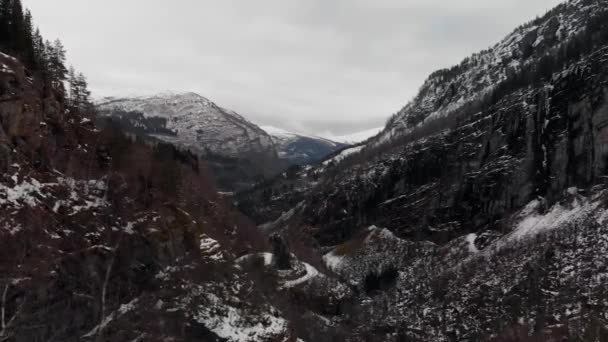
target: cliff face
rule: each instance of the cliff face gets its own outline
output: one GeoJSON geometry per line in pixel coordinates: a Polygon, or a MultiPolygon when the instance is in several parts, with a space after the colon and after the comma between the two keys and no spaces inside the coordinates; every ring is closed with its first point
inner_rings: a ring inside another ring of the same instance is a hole
{"type": "Polygon", "coordinates": [[[33,80],[27,75],[24,67],[15,58],[1,53],[0,76],[0,118],[2,125],[0,132],[0,138],[3,148],[2,168],[7,171],[10,157],[14,151],[8,148],[10,143],[15,144],[21,149],[38,153],[42,157],[47,156],[57,151],[57,146],[46,142],[52,128],[61,126],[65,120],[61,105],[52,97],[43,97],[40,88],[35,85],[33,80]]]}
{"type": "Polygon", "coordinates": [[[381,134],[375,139],[377,143],[392,139],[410,131],[418,125],[449,115],[462,108],[471,102],[478,101],[493,91],[498,85],[519,72],[539,63],[547,55],[557,55],[563,47],[590,24],[594,16],[608,8],[606,2],[599,0],[576,0],[567,1],[551,10],[543,16],[519,27],[501,41],[490,48],[468,57],[458,65],[448,69],[440,70],[431,74],[421,87],[417,96],[401,110],[393,116],[381,134]]]}
{"type": "Polygon", "coordinates": [[[394,152],[370,162],[364,162],[343,172],[333,179],[332,186],[313,195],[307,216],[310,224],[319,228],[318,236],[323,243],[334,244],[351,235],[359,227],[372,224],[389,227],[400,235],[412,238],[444,242],[468,232],[486,229],[505,229],[503,221],[505,216],[540,196],[552,203],[560,198],[566,189],[573,187],[584,189],[604,182],[607,171],[608,146],[605,141],[608,130],[608,107],[605,100],[607,75],[606,62],[606,48],[554,75],[550,83],[517,91],[507,96],[489,109],[462,119],[454,129],[441,132],[396,148],[394,152]]]}

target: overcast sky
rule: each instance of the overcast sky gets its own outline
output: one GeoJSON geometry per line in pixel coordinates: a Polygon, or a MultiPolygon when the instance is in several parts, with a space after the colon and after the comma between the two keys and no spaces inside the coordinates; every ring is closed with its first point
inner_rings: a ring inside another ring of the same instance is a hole
{"type": "Polygon", "coordinates": [[[492,45],[516,27],[558,4],[558,0],[183,0],[23,0],[47,39],[61,38],[66,46],[71,64],[86,74],[95,96],[148,94],[168,90],[197,92],[222,106],[236,111],[258,124],[275,126],[306,133],[339,135],[382,126],[388,117],[409,101],[430,72],[459,62],[468,55],[492,45]]]}

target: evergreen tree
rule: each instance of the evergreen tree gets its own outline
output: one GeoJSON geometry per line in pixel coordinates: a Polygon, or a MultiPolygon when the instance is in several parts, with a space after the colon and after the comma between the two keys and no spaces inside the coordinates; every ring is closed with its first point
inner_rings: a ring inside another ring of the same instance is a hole
{"type": "Polygon", "coordinates": [[[34,48],[34,32],[33,21],[31,13],[29,10],[26,10],[24,15],[23,26],[23,42],[22,42],[24,50],[23,53],[24,62],[32,68],[32,69],[37,70],[38,66],[36,62],[36,58],[34,48]]]}
{"type": "Polygon", "coordinates": [[[69,89],[68,100],[68,104],[72,107],[76,107],[78,90],[77,77],[77,75],[74,67],[70,66],[68,73],[68,83],[69,89]]]}
{"type": "Polygon", "coordinates": [[[55,80],[60,83],[66,80],[68,70],[65,65],[66,61],[66,52],[64,47],[62,43],[58,38],[53,43],[53,50],[52,48],[53,53],[51,56],[51,62],[54,73],[55,80]]]}
{"type": "Polygon", "coordinates": [[[83,110],[87,109],[90,105],[90,97],[91,93],[89,89],[88,88],[88,83],[84,74],[83,73],[79,73],[77,77],[79,88],[78,108],[83,110]]]}
{"type": "Polygon", "coordinates": [[[10,12],[9,19],[8,27],[9,29],[10,49],[18,55],[21,56],[27,50],[26,43],[26,38],[23,8],[22,7],[21,0],[11,0],[10,12]]]}
{"type": "Polygon", "coordinates": [[[9,41],[11,37],[9,28],[10,22],[11,9],[12,5],[10,0],[0,0],[0,47],[3,49],[9,49],[10,47],[9,41]]]}
{"type": "Polygon", "coordinates": [[[58,39],[51,43],[48,39],[45,43],[45,58],[46,62],[45,69],[47,71],[50,83],[53,88],[60,91],[65,91],[63,82],[66,81],[68,71],[65,65],[66,59],[66,54],[64,46],[59,39],[58,39]]]}
{"type": "Polygon", "coordinates": [[[43,39],[39,29],[37,28],[33,34],[32,38],[33,46],[33,51],[36,65],[38,70],[44,72],[48,63],[44,42],[44,39],[43,39]]]}
{"type": "Polygon", "coordinates": [[[78,110],[91,110],[90,95],[86,79],[83,74],[78,73],[74,70],[70,70],[69,75],[66,66],[66,49],[59,39],[52,42],[43,39],[39,29],[35,27],[33,17],[30,11],[23,8],[21,0],[0,0],[0,51],[17,57],[29,70],[34,77],[44,85],[45,91],[54,91],[55,95],[64,96],[66,91],[64,83],[69,80],[69,89],[68,104],[78,110]]]}

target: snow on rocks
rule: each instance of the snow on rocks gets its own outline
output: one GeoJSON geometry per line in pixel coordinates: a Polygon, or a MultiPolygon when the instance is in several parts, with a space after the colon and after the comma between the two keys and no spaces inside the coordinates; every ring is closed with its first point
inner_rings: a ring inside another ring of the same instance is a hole
{"type": "Polygon", "coordinates": [[[0,72],[3,73],[13,74],[15,73],[10,67],[3,63],[0,63],[0,72]]]}
{"type": "MultiPolygon", "coordinates": [[[[509,240],[518,240],[532,237],[541,233],[565,226],[569,224],[574,224],[579,223],[599,208],[600,202],[594,201],[584,198],[580,200],[576,198],[570,203],[557,203],[543,213],[540,209],[542,201],[534,200],[523,209],[519,215],[519,221],[512,233],[508,237],[509,240]]],[[[573,188],[568,190],[570,194],[576,194],[573,188]]]]}
{"type": "Polygon", "coordinates": [[[428,77],[417,96],[392,118],[385,129],[372,143],[379,144],[410,131],[414,127],[427,123],[431,120],[449,115],[464,105],[482,97],[492,91],[497,85],[506,80],[509,73],[521,69],[522,65],[534,63],[544,54],[552,49],[556,50],[584,28],[592,14],[607,8],[608,4],[604,1],[569,1],[561,5],[561,10],[550,12],[543,17],[516,29],[491,48],[474,54],[450,69],[438,70],[428,77]]]}
{"type": "Polygon", "coordinates": [[[64,189],[69,189],[69,197],[67,198],[58,199],[53,206],[53,211],[57,213],[63,207],[68,213],[68,215],[73,216],[81,212],[87,211],[100,208],[107,207],[109,204],[105,198],[106,182],[103,180],[77,180],[72,178],[60,177],[57,184],[48,184],[55,188],[55,190],[64,189]]]}
{"type": "Polygon", "coordinates": [[[19,183],[17,176],[13,176],[12,179],[15,183],[12,187],[4,184],[0,184],[0,205],[7,205],[16,208],[27,206],[32,207],[36,206],[41,203],[39,199],[46,197],[43,191],[47,184],[42,184],[37,180],[32,178],[23,180],[19,183]]]}
{"type": "Polygon", "coordinates": [[[364,282],[365,277],[371,274],[379,274],[391,269],[399,269],[410,261],[409,255],[415,250],[419,253],[423,254],[427,247],[427,243],[421,244],[401,239],[387,229],[371,226],[365,230],[358,236],[347,242],[341,245],[337,246],[331,251],[324,255],[323,260],[328,268],[337,274],[345,278],[350,285],[357,286],[361,286],[364,282]]]}
{"type": "Polygon", "coordinates": [[[323,256],[323,260],[325,264],[330,270],[335,271],[339,270],[345,258],[344,256],[340,255],[337,254],[335,250],[331,251],[323,256]]]}
{"type": "Polygon", "coordinates": [[[475,242],[477,238],[477,234],[473,233],[466,235],[466,241],[468,242],[469,252],[471,253],[475,253],[479,252],[478,248],[476,247],[475,242]]]}
{"type": "Polygon", "coordinates": [[[227,342],[246,342],[273,341],[290,336],[287,320],[281,317],[281,312],[272,305],[262,301],[253,303],[246,299],[255,296],[251,292],[252,286],[235,274],[232,278],[225,281],[205,283],[186,283],[181,286],[183,293],[174,303],[169,303],[164,306],[166,311],[171,312],[183,311],[186,316],[203,325],[210,331],[227,342]]]}
{"type": "Polygon", "coordinates": [[[136,298],[131,301],[125,304],[123,304],[115,311],[103,319],[103,321],[92,329],[89,332],[82,336],[82,338],[89,338],[95,336],[106,328],[111,322],[120,317],[135,309],[139,299],[136,298]]]}
{"type": "Polygon", "coordinates": [[[357,153],[364,149],[366,145],[361,145],[342,150],[339,154],[323,162],[323,165],[326,166],[339,163],[343,160],[347,158],[349,156],[357,153]]]}
{"type": "Polygon", "coordinates": [[[219,261],[224,260],[224,256],[221,250],[221,246],[218,241],[209,237],[205,234],[201,234],[200,239],[200,249],[202,254],[207,258],[213,261],[219,261]]]}
{"type": "MultiPolygon", "coordinates": [[[[157,118],[165,121],[165,129],[174,134],[150,134],[158,139],[200,152],[206,149],[221,155],[238,156],[246,152],[275,153],[274,144],[270,136],[260,128],[234,112],[220,107],[211,101],[193,92],[173,93],[168,92],[156,95],[127,98],[106,98],[98,101],[97,105],[102,115],[119,116],[129,115],[133,117],[132,113],[140,113],[145,118],[157,118]]],[[[145,126],[145,122],[137,124],[145,126]]]]}
{"type": "Polygon", "coordinates": [[[228,342],[254,342],[261,341],[286,334],[287,326],[287,321],[276,314],[277,310],[271,307],[266,312],[255,315],[248,315],[240,309],[224,304],[216,297],[209,295],[212,299],[212,304],[208,306],[201,306],[195,315],[195,319],[206,326],[210,330],[218,336],[228,342]]]}

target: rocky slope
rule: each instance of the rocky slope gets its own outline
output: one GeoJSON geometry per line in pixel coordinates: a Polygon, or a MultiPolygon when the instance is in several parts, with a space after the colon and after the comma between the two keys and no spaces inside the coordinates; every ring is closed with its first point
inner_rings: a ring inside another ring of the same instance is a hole
{"type": "Polygon", "coordinates": [[[270,126],[261,127],[270,135],[278,151],[279,158],[283,159],[294,165],[299,165],[313,163],[323,159],[334,152],[341,149],[345,148],[348,144],[341,143],[318,137],[294,133],[270,126]]]}
{"type": "Polygon", "coordinates": [[[0,54],[0,275],[0,341],[266,341],[271,342],[382,341],[605,341],[608,337],[608,64],[608,12],[586,10],[592,6],[603,6],[604,1],[571,1],[546,16],[589,21],[553,59],[538,58],[478,102],[381,143],[352,146],[313,166],[295,167],[238,199],[257,221],[270,221],[260,227],[266,237],[217,194],[207,173],[208,165],[196,155],[163,143],[148,144],[123,134],[119,123],[65,111],[62,94],[49,92],[13,58],[0,54]]]}
{"type": "Polygon", "coordinates": [[[352,327],[344,340],[363,341],[603,341],[608,334],[605,243],[607,222],[608,132],[608,33],[606,1],[569,1],[528,25],[524,25],[493,49],[473,56],[460,66],[433,74],[422,88],[421,94],[390,122],[381,136],[367,144],[347,149],[316,166],[297,170],[287,178],[279,179],[243,196],[239,204],[259,222],[272,218],[261,227],[270,234],[280,234],[295,244],[306,235],[321,254],[326,266],[357,293],[352,306],[332,318],[332,325],[352,327]],[[518,72],[513,59],[522,65],[518,72]]]}
{"type": "Polygon", "coordinates": [[[257,265],[246,267],[236,262],[238,256],[265,251],[267,242],[248,221],[224,203],[209,179],[206,165],[194,155],[165,144],[151,146],[124,136],[116,122],[104,121],[99,125],[85,113],[67,111],[62,93],[45,91],[44,83],[28,76],[27,71],[15,58],[0,54],[0,241],[0,341],[232,341],[297,341],[290,304],[275,285],[277,276],[257,265]]]}
{"type": "Polygon", "coordinates": [[[559,50],[588,25],[595,14],[607,10],[608,2],[594,0],[574,0],[567,1],[550,11],[545,15],[518,28],[494,46],[464,59],[459,65],[435,72],[424,82],[417,96],[392,118],[381,135],[376,139],[376,143],[386,141],[405,133],[424,122],[447,116],[476,101],[480,101],[494,90],[500,83],[505,82],[508,78],[532,65],[536,65],[543,56],[560,54],[559,50]]]}
{"type": "Polygon", "coordinates": [[[248,155],[267,155],[272,156],[275,152],[271,138],[266,132],[236,113],[218,106],[209,100],[195,93],[166,93],[143,97],[129,98],[106,98],[98,101],[97,105],[102,115],[132,115],[128,118],[133,120],[133,126],[140,127],[146,132],[164,141],[188,148],[194,151],[202,152],[209,151],[216,154],[233,157],[248,155]],[[149,119],[157,119],[159,124],[150,123],[149,119]],[[139,112],[141,116],[134,114],[139,112]]]}

